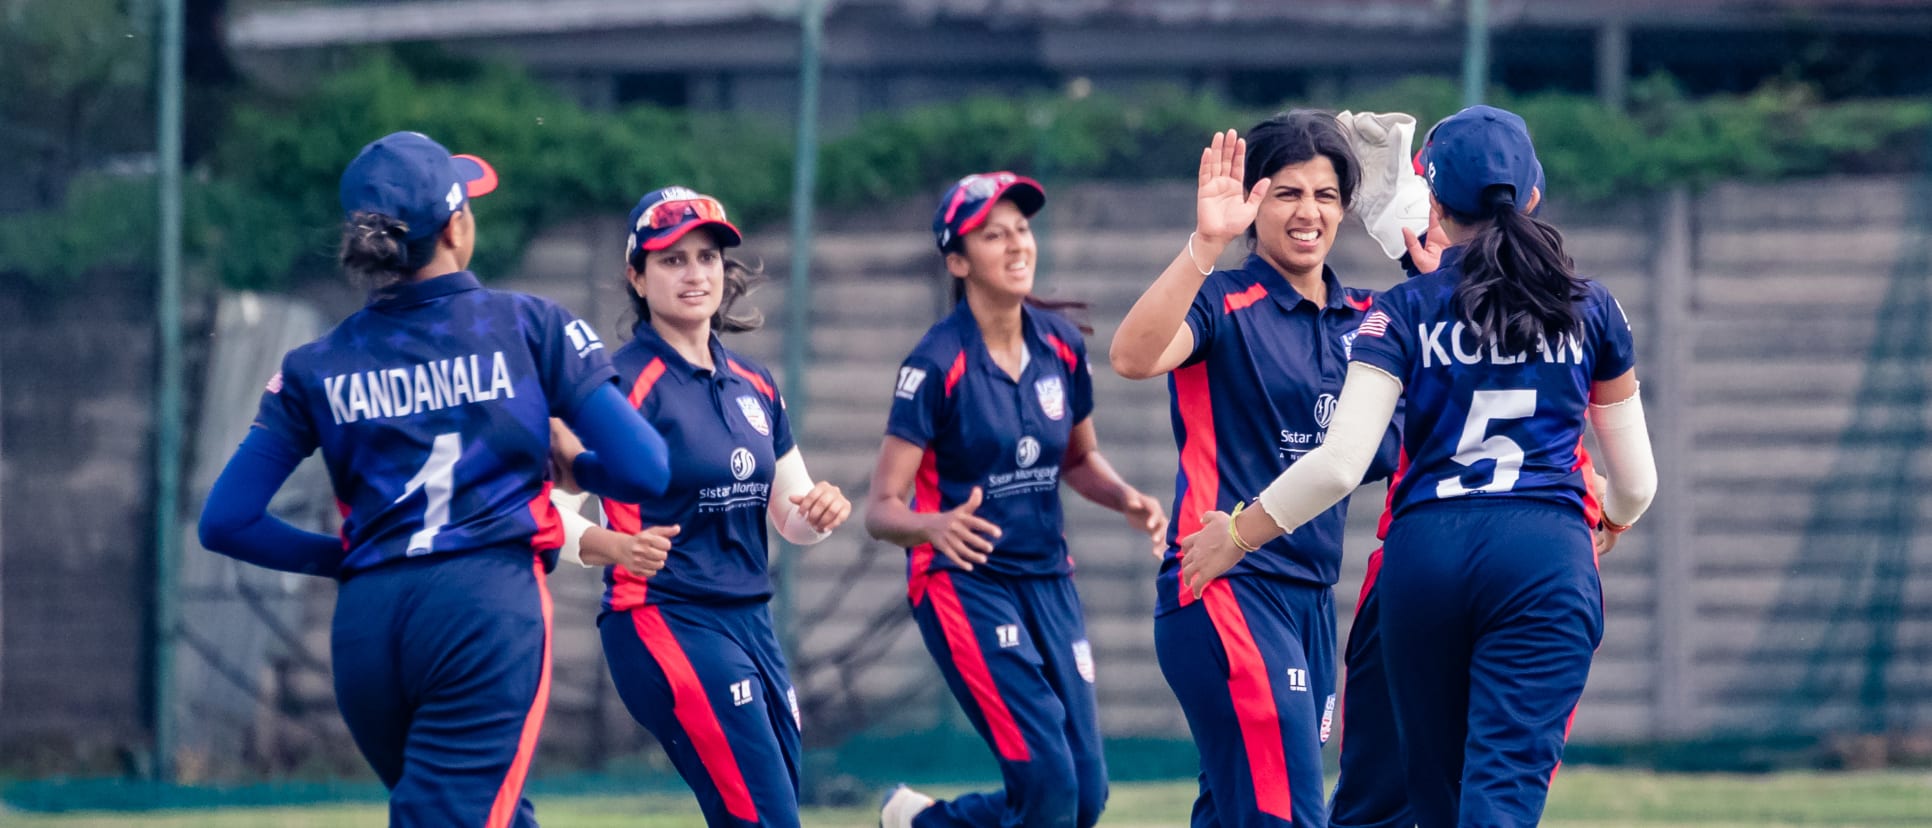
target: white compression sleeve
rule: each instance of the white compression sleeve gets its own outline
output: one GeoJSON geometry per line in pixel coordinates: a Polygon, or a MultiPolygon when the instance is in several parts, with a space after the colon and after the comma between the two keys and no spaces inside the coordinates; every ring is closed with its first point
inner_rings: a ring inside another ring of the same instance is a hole
{"type": "Polygon", "coordinates": [[[1337,503],[1361,484],[1391,421],[1403,389],[1401,382],[1381,369],[1359,362],[1350,364],[1341,395],[1323,444],[1294,463],[1261,493],[1258,503],[1284,531],[1292,531],[1337,503]]]}
{"type": "Polygon", "coordinates": [[[827,538],[831,532],[820,532],[809,523],[791,501],[792,497],[809,493],[814,485],[799,450],[795,447],[777,461],[774,472],[774,480],[768,503],[768,518],[785,540],[800,546],[813,545],[827,538]]]}
{"type": "Polygon", "coordinates": [[[1642,406],[1639,389],[1626,399],[1617,403],[1590,406],[1589,420],[1598,438],[1601,462],[1609,483],[1603,506],[1605,519],[1626,527],[1642,516],[1654,498],[1657,486],[1657,471],[1642,406]]]}
{"type": "Polygon", "coordinates": [[[551,492],[551,500],[561,516],[565,534],[565,541],[559,552],[559,560],[575,563],[588,569],[592,566],[581,561],[580,539],[594,524],[581,513],[582,505],[588,497],[587,493],[572,493],[553,488],[551,492]]]}

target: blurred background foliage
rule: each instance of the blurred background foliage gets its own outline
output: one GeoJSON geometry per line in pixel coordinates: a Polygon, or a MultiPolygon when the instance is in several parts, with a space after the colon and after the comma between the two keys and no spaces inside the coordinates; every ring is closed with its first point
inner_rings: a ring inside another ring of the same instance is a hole
{"type": "MultiPolygon", "coordinates": [[[[506,273],[535,233],[554,221],[622,215],[636,196],[676,182],[718,195],[748,225],[781,220],[789,196],[790,128],[764,119],[637,106],[607,111],[587,110],[515,68],[461,59],[415,44],[361,51],[341,70],[292,92],[243,87],[227,66],[202,67],[201,99],[191,102],[186,244],[194,274],[234,288],[284,288],[333,273],[336,176],[363,143],[395,129],[420,129],[456,151],[480,154],[500,169],[504,187],[476,207],[483,228],[475,268],[485,275],[506,273]]],[[[149,142],[148,56],[134,16],[114,0],[70,0],[64,4],[3,0],[7,25],[0,35],[0,73],[46,81],[0,86],[0,171],[26,183],[0,205],[0,272],[54,290],[96,270],[145,263],[153,246],[151,162],[135,151],[149,142]],[[78,20],[116,15],[128,22],[119,36],[78,20]]],[[[1747,94],[1690,98],[1666,75],[1634,83],[1627,112],[1612,112],[1591,95],[1495,93],[1493,102],[1520,112],[1532,126],[1552,191],[1572,201],[1593,203],[1686,181],[1694,186],[1722,179],[1767,180],[1818,174],[1904,172],[1923,166],[1921,130],[1932,123],[1932,101],[1878,99],[1824,100],[1815,86],[1779,80],[1747,94]]],[[[822,145],[819,202],[835,209],[936,191],[964,172],[994,168],[1035,172],[1056,180],[1186,178],[1211,131],[1251,125],[1268,114],[1177,89],[1131,99],[1073,94],[984,97],[870,117],[822,145]]],[[[1409,112],[1425,127],[1456,109],[1460,95],[1453,80],[1415,77],[1345,101],[1299,100],[1281,104],[1409,112]]]]}

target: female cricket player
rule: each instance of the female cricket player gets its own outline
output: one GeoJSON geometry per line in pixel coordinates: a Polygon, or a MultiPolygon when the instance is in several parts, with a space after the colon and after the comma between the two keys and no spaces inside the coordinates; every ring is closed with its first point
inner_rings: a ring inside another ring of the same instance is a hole
{"type": "Polygon", "coordinates": [[[316,341],[291,351],[265,391],[254,426],[215,483],[200,521],[201,543],[212,550],[273,569],[332,576],[341,581],[331,636],[337,702],[359,748],[390,792],[391,826],[535,826],[533,810],[520,794],[543,720],[550,684],[550,598],[544,582],[563,535],[548,493],[549,417],[568,421],[594,450],[573,457],[573,477],[591,490],[636,500],[658,494],[668,478],[665,442],[625,403],[600,340],[585,323],[544,299],[484,289],[466,268],[477,235],[468,200],[493,190],[497,174],[477,157],[452,155],[425,135],[402,131],[368,144],[341,176],[340,198],[346,219],[339,256],[343,270],[371,289],[368,305],[316,341]],[[345,518],[340,539],[298,530],[266,514],[267,502],[301,460],[320,447],[345,518]]]}
{"type": "Polygon", "coordinates": [[[1435,126],[1419,159],[1437,217],[1451,244],[1437,270],[1387,291],[1361,326],[1335,423],[1325,444],[1279,477],[1248,514],[1209,513],[1185,543],[1185,583],[1205,587],[1242,560],[1246,550],[1299,528],[1353,488],[1400,400],[1406,400],[1404,447],[1412,463],[1393,494],[1394,512],[1378,582],[1386,677],[1406,765],[1413,816],[1421,827],[1536,825],[1602,630],[1601,590],[1585,512],[1580,450],[1587,410],[1609,478],[1602,519],[1607,530],[1621,532],[1642,515],[1655,491],[1655,469],[1643,420],[1629,326],[1618,303],[1601,284],[1575,276],[1558,231],[1524,212],[1537,199],[1535,151],[1520,117],[1481,105],[1464,110],[1435,126]]]}
{"type": "Polygon", "coordinates": [[[1107,801],[1107,783],[1094,692],[1095,671],[1064,534],[1059,488],[1062,479],[1085,498],[1117,512],[1158,544],[1167,521],[1159,502],[1124,482],[1097,448],[1089,366],[1081,330],[1064,316],[1031,304],[1038,249],[1028,221],[1046,201],[1040,184],[1007,171],[967,176],[946,192],[933,219],[934,239],[955,282],[956,310],[934,326],[903,363],[868,499],[867,529],[874,537],[908,547],[908,601],[925,643],[957,700],[1000,761],[1005,788],[938,802],[902,786],[889,794],[880,813],[885,828],[964,826],[1093,826],[1107,801]]]}
{"type": "MultiPolygon", "coordinates": [[[[1155,638],[1161,668],[1184,710],[1201,759],[1200,792],[1191,815],[1194,827],[1326,824],[1321,748],[1332,723],[1335,677],[1333,584],[1338,580],[1346,504],[1330,507],[1302,531],[1264,546],[1221,579],[1194,590],[1179,579],[1185,553],[1177,541],[1198,531],[1202,515],[1251,500],[1273,478],[1323,442],[1331,424],[1351,342],[1373,299],[1370,291],[1343,287],[1325,261],[1359,181],[1359,169],[1333,114],[1297,109],[1262,122],[1243,140],[1232,131],[1216,135],[1200,160],[1196,229],[1186,246],[1133,306],[1116,334],[1110,354],[1116,371],[1133,380],[1168,374],[1175,439],[1180,449],[1175,528],[1157,583],[1155,638]],[[1253,251],[1240,268],[1209,269],[1225,248],[1245,232],[1253,251]]],[[[1386,475],[1396,454],[1393,435],[1372,478],[1386,475]]]]}
{"type": "MultiPolygon", "coordinates": [[[[718,199],[680,187],[667,187],[645,195],[630,213],[625,279],[637,320],[632,339],[612,355],[618,374],[629,386],[629,402],[664,434],[677,461],[666,493],[643,501],[606,498],[602,504],[608,529],[589,529],[580,543],[606,547],[600,558],[626,564],[607,567],[604,607],[598,622],[612,679],[632,716],[654,734],[698,799],[708,826],[799,826],[798,777],[801,755],[799,707],[767,606],[772,594],[766,520],[795,545],[816,544],[847,519],[852,507],[835,484],[811,480],[771,374],[761,365],[723,345],[717,334],[754,330],[762,319],[732,310],[757,274],[724,251],[743,242],[718,199]]],[[[577,448],[561,440],[560,467],[577,448]]]]}

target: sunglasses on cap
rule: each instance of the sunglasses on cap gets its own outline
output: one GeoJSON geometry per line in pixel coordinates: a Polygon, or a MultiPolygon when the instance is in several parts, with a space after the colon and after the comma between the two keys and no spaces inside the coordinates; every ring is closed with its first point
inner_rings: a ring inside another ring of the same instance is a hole
{"type": "Polygon", "coordinates": [[[709,196],[694,198],[671,200],[652,206],[638,222],[637,231],[668,229],[692,220],[727,222],[726,212],[721,202],[709,196]]]}

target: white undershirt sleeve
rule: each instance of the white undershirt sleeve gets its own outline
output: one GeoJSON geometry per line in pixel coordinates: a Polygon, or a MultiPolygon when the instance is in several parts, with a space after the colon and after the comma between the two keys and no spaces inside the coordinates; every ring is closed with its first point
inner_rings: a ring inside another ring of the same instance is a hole
{"type": "Polygon", "coordinates": [[[774,479],[768,502],[768,516],[772,524],[784,539],[796,545],[805,546],[816,544],[829,536],[831,532],[820,532],[809,523],[791,501],[792,497],[809,493],[815,485],[806,467],[799,450],[795,447],[776,462],[774,473],[774,479]]]}
{"type": "Polygon", "coordinates": [[[1302,457],[1275,479],[1260,495],[1259,504],[1284,532],[1290,532],[1333,506],[1360,485],[1379,448],[1404,389],[1400,381],[1381,369],[1358,361],[1350,364],[1341,394],[1323,444],[1302,457]]]}
{"type": "Polygon", "coordinates": [[[591,568],[591,564],[584,563],[581,558],[580,544],[582,536],[595,524],[581,514],[582,505],[588,497],[587,493],[571,493],[553,487],[550,498],[560,514],[565,534],[565,541],[559,552],[559,560],[575,563],[582,567],[591,568]]]}
{"type": "Polygon", "coordinates": [[[1654,498],[1658,482],[1655,461],[1647,430],[1639,389],[1624,400],[1616,403],[1590,406],[1589,421],[1598,438],[1601,462],[1609,483],[1603,506],[1604,517],[1614,523],[1627,527],[1643,515],[1654,498]]]}

